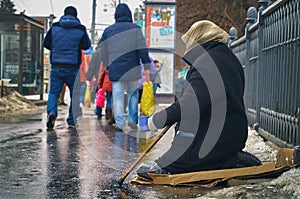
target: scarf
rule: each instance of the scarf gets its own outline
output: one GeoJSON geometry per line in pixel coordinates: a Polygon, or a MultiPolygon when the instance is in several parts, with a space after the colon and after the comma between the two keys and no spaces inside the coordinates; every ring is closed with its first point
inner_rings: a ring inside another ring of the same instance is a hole
{"type": "Polygon", "coordinates": [[[182,39],[186,46],[186,53],[198,45],[201,44],[205,43],[209,41],[215,41],[223,43],[227,43],[229,35],[222,29],[218,26],[212,22],[207,20],[200,20],[202,21],[195,22],[190,28],[182,37],[182,39]]]}

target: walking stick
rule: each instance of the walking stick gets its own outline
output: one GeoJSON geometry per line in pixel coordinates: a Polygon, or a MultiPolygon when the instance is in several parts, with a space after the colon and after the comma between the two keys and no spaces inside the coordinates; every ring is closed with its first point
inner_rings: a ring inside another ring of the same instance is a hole
{"type": "Polygon", "coordinates": [[[115,185],[115,187],[121,187],[125,179],[136,166],[136,165],[140,163],[140,162],[154,146],[162,137],[170,128],[172,126],[166,126],[161,132],[152,142],[143,152],[139,157],[131,166],[121,177],[118,181],[114,183],[115,185]]]}

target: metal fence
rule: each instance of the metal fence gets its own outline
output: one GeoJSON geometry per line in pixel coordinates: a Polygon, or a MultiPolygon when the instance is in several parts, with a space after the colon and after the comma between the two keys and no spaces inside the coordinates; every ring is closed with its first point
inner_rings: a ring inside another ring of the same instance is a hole
{"type": "Polygon", "coordinates": [[[296,145],[300,144],[300,126],[299,122],[300,104],[300,7],[300,0],[279,0],[270,5],[268,1],[259,0],[262,5],[258,12],[253,6],[249,8],[247,14],[247,25],[245,31],[245,36],[235,41],[231,42],[230,46],[232,50],[237,56],[243,65],[244,69],[246,82],[245,93],[245,104],[247,111],[248,120],[250,126],[255,126],[270,134],[278,140],[282,141],[288,145],[296,145]]]}

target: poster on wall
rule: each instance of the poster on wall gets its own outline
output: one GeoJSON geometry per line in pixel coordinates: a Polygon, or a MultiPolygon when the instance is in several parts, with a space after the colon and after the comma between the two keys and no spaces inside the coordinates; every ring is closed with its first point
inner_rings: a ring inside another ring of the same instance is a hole
{"type": "Polygon", "coordinates": [[[157,60],[161,65],[161,71],[160,69],[159,74],[161,81],[160,88],[157,89],[157,93],[160,94],[173,94],[174,86],[174,55],[173,53],[163,52],[149,52],[150,56],[154,59],[152,60],[157,60]]]}
{"type": "Polygon", "coordinates": [[[1,52],[1,77],[0,79],[10,80],[18,76],[19,72],[19,40],[20,38],[18,34],[2,34],[1,37],[1,50],[2,48],[1,52]]]}
{"type": "Polygon", "coordinates": [[[146,9],[146,38],[147,46],[151,48],[175,48],[175,5],[148,5],[146,9]]]}

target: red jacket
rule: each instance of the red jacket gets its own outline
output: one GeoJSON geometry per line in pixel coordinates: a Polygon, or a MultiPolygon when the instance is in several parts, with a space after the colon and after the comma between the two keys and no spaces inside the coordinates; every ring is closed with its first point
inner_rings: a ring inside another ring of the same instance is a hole
{"type": "Polygon", "coordinates": [[[101,63],[100,68],[98,84],[98,88],[100,89],[101,88],[106,92],[112,92],[112,83],[109,78],[108,71],[101,63]]]}
{"type": "Polygon", "coordinates": [[[82,50],[82,62],[80,66],[80,82],[83,83],[87,81],[86,76],[87,71],[88,71],[90,60],[90,56],[88,56],[84,55],[84,53],[82,50]]]}

